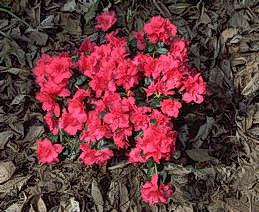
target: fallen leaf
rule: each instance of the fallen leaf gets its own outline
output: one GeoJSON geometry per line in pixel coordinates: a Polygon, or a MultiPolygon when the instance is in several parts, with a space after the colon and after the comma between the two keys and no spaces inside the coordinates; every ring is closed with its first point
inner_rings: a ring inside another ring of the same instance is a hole
{"type": "Polygon", "coordinates": [[[238,33],[238,29],[236,28],[229,28],[225,29],[221,34],[221,38],[220,36],[221,40],[221,45],[224,46],[227,40],[232,38],[238,33]]]}
{"type": "Polygon", "coordinates": [[[22,212],[22,207],[17,203],[15,203],[13,204],[6,209],[5,212],[22,212]]]}
{"type": "Polygon", "coordinates": [[[5,146],[9,139],[13,137],[14,133],[10,130],[6,130],[8,131],[1,132],[0,135],[0,150],[4,149],[5,146]]]}
{"type": "Polygon", "coordinates": [[[76,3],[75,0],[70,0],[66,2],[61,9],[61,11],[67,12],[71,12],[75,11],[76,7],[76,3]]]}
{"type": "Polygon", "coordinates": [[[208,136],[213,127],[213,126],[215,122],[214,118],[212,117],[207,116],[206,121],[206,123],[201,126],[200,127],[200,128],[195,138],[191,140],[194,142],[193,145],[196,148],[200,148],[203,143],[208,136]]]}
{"type": "Polygon", "coordinates": [[[125,212],[127,212],[130,206],[130,201],[127,188],[124,184],[120,183],[120,211],[125,212]]]}
{"type": "Polygon", "coordinates": [[[99,211],[103,211],[103,208],[102,210],[104,203],[104,201],[100,190],[96,181],[96,180],[93,179],[92,183],[91,194],[93,198],[95,205],[98,207],[99,211]]]}
{"type": "Polygon", "coordinates": [[[45,46],[47,43],[48,39],[48,35],[46,33],[37,31],[32,31],[31,33],[30,31],[29,37],[32,42],[36,45],[41,46],[45,46]]]}
{"type": "Polygon", "coordinates": [[[5,182],[10,179],[13,174],[14,173],[16,168],[14,164],[12,163],[14,162],[9,161],[7,162],[0,162],[0,184],[5,182]]]}
{"type": "Polygon", "coordinates": [[[187,150],[185,151],[190,158],[195,161],[199,162],[203,162],[211,160],[214,160],[215,158],[209,155],[208,150],[209,149],[190,149],[192,150],[187,150]]]}
{"type": "Polygon", "coordinates": [[[85,21],[85,24],[88,24],[91,20],[92,19],[95,17],[97,8],[98,8],[99,0],[88,0],[90,1],[83,0],[82,3],[81,10],[82,10],[85,21]]]}
{"type": "Polygon", "coordinates": [[[234,14],[230,19],[228,23],[230,27],[245,29],[249,28],[250,24],[249,24],[247,19],[240,13],[234,13],[234,14]]]}
{"type": "Polygon", "coordinates": [[[10,105],[17,105],[21,104],[25,102],[25,99],[26,95],[17,95],[13,100],[10,105]]]}
{"type": "Polygon", "coordinates": [[[13,176],[10,180],[5,183],[1,185],[0,186],[0,193],[10,193],[11,191],[16,190],[20,191],[23,185],[24,186],[26,182],[27,184],[28,179],[32,176],[21,177],[23,176],[13,176]]]}
{"type": "Polygon", "coordinates": [[[42,126],[31,126],[28,133],[27,134],[24,139],[24,141],[33,141],[41,136],[44,132],[44,127],[42,126]]]}
{"type": "MultiPolygon", "coordinates": [[[[253,77],[250,82],[246,85],[244,89],[243,89],[241,94],[245,96],[246,96],[250,95],[254,93],[255,94],[259,89],[259,73],[258,71],[253,77]]],[[[259,69],[257,70],[259,71],[259,69]]]]}
{"type": "Polygon", "coordinates": [[[119,195],[119,184],[116,182],[112,181],[110,185],[108,195],[111,205],[115,205],[115,201],[118,200],[119,196],[118,193],[119,195]]]}
{"type": "Polygon", "coordinates": [[[65,207],[64,212],[80,212],[79,202],[74,199],[74,197],[69,199],[69,204],[65,207]]]}
{"type": "Polygon", "coordinates": [[[47,212],[47,209],[45,204],[42,198],[40,196],[37,201],[37,208],[39,212],[47,212]]]}

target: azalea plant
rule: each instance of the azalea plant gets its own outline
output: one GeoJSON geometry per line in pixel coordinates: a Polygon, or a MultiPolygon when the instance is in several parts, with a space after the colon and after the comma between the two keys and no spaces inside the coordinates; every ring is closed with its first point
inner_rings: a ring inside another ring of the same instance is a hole
{"type": "Polygon", "coordinates": [[[33,71],[41,90],[35,96],[42,104],[42,109],[46,112],[44,119],[51,133],[49,137],[37,140],[37,156],[40,163],[58,163],[60,155],[67,156],[72,152],[79,155],[80,160],[84,165],[105,164],[115,155],[117,150],[125,152],[129,162],[143,164],[147,169],[147,181],[142,187],[140,192],[144,201],[150,204],[167,203],[173,192],[173,186],[162,181],[157,166],[167,160],[171,159],[172,155],[176,152],[175,145],[178,133],[174,130],[173,122],[181,113],[182,104],[195,103],[199,104],[203,102],[206,91],[206,84],[199,72],[188,65],[188,56],[187,51],[188,41],[177,36],[177,27],[168,19],[158,16],[152,17],[150,21],[146,23],[141,31],[135,32],[127,37],[120,36],[120,30],[115,30],[116,16],[115,11],[107,11],[96,17],[96,28],[101,36],[95,43],[89,39],[85,39],[74,57],[66,53],[51,56],[46,54],[42,55],[33,71]]]}

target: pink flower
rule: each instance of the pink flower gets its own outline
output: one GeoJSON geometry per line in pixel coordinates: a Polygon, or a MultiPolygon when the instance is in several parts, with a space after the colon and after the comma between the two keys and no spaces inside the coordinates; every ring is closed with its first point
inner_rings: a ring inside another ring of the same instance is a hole
{"type": "Polygon", "coordinates": [[[80,53],[83,53],[88,52],[86,53],[91,53],[93,52],[96,45],[96,44],[92,42],[87,38],[81,43],[79,50],[78,48],[78,52],[80,53]]]}
{"type": "Polygon", "coordinates": [[[129,154],[129,162],[132,163],[145,163],[147,160],[142,157],[141,154],[142,150],[139,148],[134,148],[134,150],[133,148],[129,154]]]}
{"type": "Polygon", "coordinates": [[[194,77],[190,76],[182,83],[184,84],[180,90],[180,91],[185,90],[185,92],[182,98],[187,103],[189,103],[193,101],[196,103],[200,104],[201,103],[204,101],[204,96],[206,92],[206,84],[203,80],[203,78],[199,75],[201,74],[196,74],[194,77]]]}
{"type": "Polygon", "coordinates": [[[137,31],[139,32],[134,32],[133,34],[137,41],[137,48],[142,51],[143,50],[145,49],[146,43],[145,45],[144,31],[137,31]]]}
{"type": "Polygon", "coordinates": [[[58,121],[54,119],[52,115],[52,113],[47,113],[44,117],[44,119],[48,125],[51,132],[55,135],[59,134],[58,133],[57,122],[58,121]]]}
{"type": "Polygon", "coordinates": [[[101,165],[103,165],[107,163],[107,161],[113,157],[113,153],[112,150],[111,150],[107,148],[103,148],[105,149],[97,150],[96,149],[95,156],[95,163],[101,165]]]}
{"type": "Polygon", "coordinates": [[[138,137],[136,147],[142,150],[142,154],[143,158],[147,160],[147,159],[152,158],[157,163],[159,163],[161,159],[169,160],[171,156],[171,154],[175,152],[176,132],[167,127],[156,125],[158,126],[155,126],[151,124],[148,128],[144,130],[144,136],[142,137],[138,137]]]}
{"type": "Polygon", "coordinates": [[[117,19],[116,18],[115,12],[113,11],[106,11],[100,14],[100,15],[96,17],[97,25],[96,24],[96,29],[100,29],[106,32],[109,28],[111,28],[112,25],[114,25],[117,19]]]}
{"type": "Polygon", "coordinates": [[[182,105],[181,106],[181,102],[175,101],[171,99],[166,99],[164,100],[160,103],[162,112],[165,114],[166,114],[171,117],[177,118],[179,114],[179,109],[180,109],[182,105]]]}
{"type": "Polygon", "coordinates": [[[64,109],[63,108],[61,119],[60,117],[59,124],[59,128],[64,129],[68,134],[72,135],[76,135],[77,131],[79,131],[83,129],[83,119],[85,122],[87,117],[85,113],[81,113],[83,114],[81,116],[79,113],[76,115],[71,112],[68,112],[64,109]]]}
{"type": "Polygon", "coordinates": [[[169,19],[164,18],[160,16],[155,16],[151,18],[150,22],[144,25],[144,32],[148,35],[150,42],[155,43],[159,41],[167,42],[171,39],[170,38],[175,36],[177,32],[177,30],[176,26],[171,23],[169,19]]]}
{"type": "Polygon", "coordinates": [[[174,40],[171,44],[170,52],[174,57],[175,58],[181,61],[181,62],[185,62],[188,61],[188,49],[187,51],[188,41],[186,40],[183,39],[179,40],[174,40]]]}
{"type": "Polygon", "coordinates": [[[58,155],[62,152],[63,148],[61,144],[52,144],[49,139],[45,138],[46,139],[41,139],[37,141],[37,157],[40,163],[54,163],[59,162],[58,155]]]}
{"type": "Polygon", "coordinates": [[[169,198],[172,196],[173,191],[171,185],[167,185],[160,183],[162,184],[158,185],[158,175],[156,174],[155,173],[152,177],[151,181],[146,182],[141,189],[141,195],[144,201],[152,205],[154,204],[161,203],[167,203],[169,198]]]}
{"type": "Polygon", "coordinates": [[[101,165],[106,164],[109,159],[113,156],[113,152],[107,148],[99,150],[91,149],[89,145],[90,144],[85,143],[81,143],[83,144],[80,144],[80,148],[82,151],[80,158],[84,164],[88,165],[92,165],[96,163],[97,164],[101,165]]]}
{"type": "Polygon", "coordinates": [[[58,117],[60,114],[60,109],[59,104],[55,101],[55,97],[53,96],[52,96],[46,92],[38,92],[36,95],[36,99],[43,103],[42,105],[42,109],[49,112],[54,112],[54,114],[58,117]]]}

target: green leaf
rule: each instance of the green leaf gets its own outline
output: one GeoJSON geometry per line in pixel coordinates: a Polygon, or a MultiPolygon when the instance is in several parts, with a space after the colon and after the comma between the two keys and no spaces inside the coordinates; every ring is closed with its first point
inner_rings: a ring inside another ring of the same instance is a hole
{"type": "Polygon", "coordinates": [[[147,44],[147,51],[148,53],[152,53],[154,51],[154,47],[150,44],[147,44]]]}
{"type": "Polygon", "coordinates": [[[157,51],[159,54],[167,54],[168,52],[169,51],[165,48],[158,48],[157,51]]]}
{"type": "Polygon", "coordinates": [[[101,149],[107,144],[106,140],[102,139],[97,143],[97,149],[101,149]]]}
{"type": "Polygon", "coordinates": [[[155,167],[154,166],[154,162],[152,158],[149,158],[146,164],[147,168],[155,167]]]}
{"type": "Polygon", "coordinates": [[[76,81],[76,85],[80,86],[81,85],[82,85],[86,82],[87,78],[85,76],[81,75],[82,76],[77,77],[76,81]]]}
{"type": "Polygon", "coordinates": [[[151,178],[152,176],[155,172],[155,167],[151,167],[153,168],[148,169],[147,174],[148,178],[151,178]]]}
{"type": "Polygon", "coordinates": [[[162,42],[158,42],[157,44],[159,48],[163,48],[164,47],[164,43],[162,42]]]}

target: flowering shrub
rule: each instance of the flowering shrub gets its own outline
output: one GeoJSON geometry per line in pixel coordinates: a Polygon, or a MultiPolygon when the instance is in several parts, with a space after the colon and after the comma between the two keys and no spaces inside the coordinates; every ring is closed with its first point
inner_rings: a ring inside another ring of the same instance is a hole
{"type": "Polygon", "coordinates": [[[88,39],[84,40],[77,52],[79,57],[74,61],[67,53],[51,56],[44,53],[33,70],[36,80],[40,87],[40,91],[36,94],[36,98],[42,103],[42,109],[47,112],[44,118],[50,130],[53,143],[60,142],[53,145],[48,138],[37,141],[37,155],[40,163],[53,163],[58,162],[58,154],[68,155],[72,152],[77,153],[81,150],[80,159],[85,165],[106,164],[116,153],[116,149],[123,150],[128,157],[129,163],[142,163],[147,169],[147,174],[151,181],[146,182],[141,189],[141,195],[144,201],[150,204],[166,203],[173,193],[171,184],[159,183],[158,165],[165,160],[169,160],[174,153],[177,134],[173,127],[172,120],[178,118],[183,104],[194,102],[199,104],[203,102],[206,91],[206,85],[199,73],[188,65],[187,41],[176,37],[177,27],[168,19],[156,16],[146,23],[143,30],[133,33],[133,39],[129,39],[119,36],[117,31],[108,31],[116,22],[115,11],[101,13],[96,19],[97,23],[96,27],[101,33],[108,32],[100,42],[94,43],[88,39]]]}

